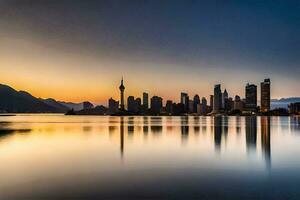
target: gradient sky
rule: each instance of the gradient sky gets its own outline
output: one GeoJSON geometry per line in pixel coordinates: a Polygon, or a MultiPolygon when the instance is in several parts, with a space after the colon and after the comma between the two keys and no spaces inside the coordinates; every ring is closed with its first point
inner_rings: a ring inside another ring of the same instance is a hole
{"type": "Polygon", "coordinates": [[[208,97],[213,91],[214,84],[221,83],[222,89],[226,88],[230,96],[237,94],[244,97],[244,88],[247,82],[259,85],[264,78],[271,78],[272,86],[272,98],[300,96],[300,1],[256,1],[252,0],[234,1],[190,1],[128,0],[87,1],[65,0],[0,0],[0,82],[11,86],[19,90],[25,90],[40,98],[52,97],[59,100],[80,102],[86,100],[96,103],[106,103],[109,97],[119,98],[118,88],[121,75],[125,77],[126,95],[141,96],[142,91],[147,91],[151,95],[161,95],[165,100],[169,98],[178,101],[181,90],[187,92],[192,96],[196,93],[208,97]]]}

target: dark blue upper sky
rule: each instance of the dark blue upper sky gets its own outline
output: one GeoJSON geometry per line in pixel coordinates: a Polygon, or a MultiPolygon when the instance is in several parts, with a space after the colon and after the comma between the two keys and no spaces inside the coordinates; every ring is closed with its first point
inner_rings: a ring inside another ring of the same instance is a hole
{"type": "MultiPolygon", "coordinates": [[[[128,77],[133,78],[131,74],[135,71],[139,76],[143,72],[160,74],[160,78],[168,79],[170,74],[174,74],[170,79],[182,78],[182,73],[191,77],[191,83],[196,83],[195,74],[199,74],[200,80],[213,79],[210,83],[219,82],[226,84],[226,80],[240,75],[241,82],[252,81],[256,83],[266,77],[270,77],[281,84],[286,83],[289,88],[299,86],[300,62],[300,1],[267,1],[245,1],[200,1],[192,0],[188,1],[124,0],[118,1],[112,0],[106,1],[42,0],[11,0],[9,1],[0,1],[0,37],[15,37],[23,40],[27,40],[61,53],[69,52],[95,58],[107,63],[109,67],[89,66],[77,66],[78,70],[82,69],[93,70],[97,69],[103,72],[113,74],[121,70],[116,76],[123,74],[128,77]]],[[[300,95],[298,91],[294,89],[292,93],[279,93],[275,96],[300,95]]],[[[49,59],[58,57],[49,52],[49,59]]],[[[234,85],[228,80],[228,86],[234,85]]]]}

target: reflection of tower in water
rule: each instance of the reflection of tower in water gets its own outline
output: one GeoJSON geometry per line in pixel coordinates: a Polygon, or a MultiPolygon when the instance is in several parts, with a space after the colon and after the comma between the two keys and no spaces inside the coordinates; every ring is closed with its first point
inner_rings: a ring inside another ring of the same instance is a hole
{"type": "Polygon", "coordinates": [[[257,137],[257,117],[255,116],[250,116],[246,117],[246,141],[247,151],[251,150],[255,150],[256,149],[257,137]]]}
{"type": "Polygon", "coordinates": [[[122,116],[120,119],[120,147],[121,157],[123,157],[124,151],[124,119],[122,116]]]}
{"type": "Polygon", "coordinates": [[[228,132],[228,117],[216,116],[218,117],[214,117],[214,135],[215,149],[216,151],[220,151],[221,147],[222,138],[224,135],[225,141],[225,143],[227,138],[228,132]]]}
{"type": "Polygon", "coordinates": [[[188,120],[188,116],[183,116],[179,119],[181,119],[181,132],[182,142],[184,142],[188,139],[189,131],[188,120]]]}
{"type": "Polygon", "coordinates": [[[261,117],[261,136],[262,152],[268,168],[272,167],[271,166],[271,149],[270,136],[271,138],[270,131],[270,117],[261,117]]]}
{"type": "Polygon", "coordinates": [[[200,121],[199,116],[195,116],[194,119],[194,133],[199,133],[200,129],[200,125],[199,127],[200,122],[198,121],[200,121]]]}
{"type": "Polygon", "coordinates": [[[222,132],[222,117],[220,116],[216,117],[214,117],[214,138],[215,146],[215,150],[220,151],[221,144],[222,132]]]}
{"type": "Polygon", "coordinates": [[[148,118],[149,117],[145,116],[143,118],[143,132],[145,136],[148,135],[149,128],[147,127],[149,127],[148,122],[148,118]]]}

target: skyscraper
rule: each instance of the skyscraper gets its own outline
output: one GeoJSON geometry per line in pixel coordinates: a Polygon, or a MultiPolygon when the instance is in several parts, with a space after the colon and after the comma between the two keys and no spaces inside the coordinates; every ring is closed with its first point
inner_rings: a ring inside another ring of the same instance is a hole
{"type": "Polygon", "coordinates": [[[202,97],[202,101],[201,105],[202,103],[201,113],[202,115],[206,115],[207,113],[207,101],[205,97],[202,97]]]}
{"type": "Polygon", "coordinates": [[[245,88],[245,98],[246,96],[245,104],[245,108],[248,112],[249,111],[255,112],[257,108],[257,86],[253,84],[250,84],[248,83],[245,88]]]}
{"type": "Polygon", "coordinates": [[[119,107],[119,101],[115,101],[114,99],[110,98],[108,103],[109,105],[109,113],[112,114],[116,113],[118,111],[119,107]]]}
{"type": "Polygon", "coordinates": [[[213,113],[219,113],[222,106],[222,97],[221,86],[222,85],[218,84],[216,86],[215,84],[214,91],[214,95],[213,106],[214,104],[213,109],[213,113]]]}
{"type": "Polygon", "coordinates": [[[125,86],[123,84],[123,76],[121,80],[121,85],[119,86],[120,92],[120,100],[121,104],[120,102],[120,108],[121,110],[125,110],[124,98],[124,94],[125,86]]]}
{"type": "Polygon", "coordinates": [[[189,108],[189,97],[187,93],[183,93],[182,91],[181,96],[181,102],[184,106],[184,112],[188,112],[189,108]]]}
{"type": "Polygon", "coordinates": [[[213,104],[214,96],[212,95],[210,95],[210,107],[213,108],[213,104]]]}
{"type": "Polygon", "coordinates": [[[234,106],[233,109],[236,110],[243,111],[243,103],[238,95],[236,95],[235,98],[234,102],[234,106]]]}
{"type": "Polygon", "coordinates": [[[196,94],[193,99],[193,112],[196,113],[197,113],[197,105],[200,104],[200,97],[196,94]]]}
{"type": "Polygon", "coordinates": [[[136,106],[137,108],[136,102],[134,98],[134,96],[128,96],[127,103],[127,110],[130,112],[135,112],[136,110],[136,106]]]}
{"type": "Polygon", "coordinates": [[[227,110],[228,97],[228,93],[226,89],[225,89],[223,93],[222,94],[222,108],[224,111],[227,110]]]}
{"type": "Polygon", "coordinates": [[[143,95],[143,107],[146,111],[149,107],[148,96],[148,93],[144,92],[143,95]]]}
{"type": "Polygon", "coordinates": [[[151,110],[152,114],[159,114],[161,112],[162,106],[162,98],[157,96],[153,96],[151,99],[151,110]]]}
{"type": "Polygon", "coordinates": [[[261,112],[266,112],[270,111],[270,86],[271,82],[270,84],[270,79],[264,79],[264,82],[261,82],[261,112]]]}
{"type": "Polygon", "coordinates": [[[166,105],[166,111],[168,114],[172,114],[173,112],[173,102],[171,100],[167,100],[166,105]]]}

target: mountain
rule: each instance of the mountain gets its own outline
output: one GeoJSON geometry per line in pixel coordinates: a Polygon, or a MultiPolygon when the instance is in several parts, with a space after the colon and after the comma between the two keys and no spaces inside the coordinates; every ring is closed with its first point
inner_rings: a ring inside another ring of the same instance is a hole
{"type": "Polygon", "coordinates": [[[93,108],[78,110],[80,111],[71,111],[66,114],[68,115],[104,115],[108,112],[108,108],[105,107],[101,105],[99,106],[97,106],[93,108]]]}
{"type": "Polygon", "coordinates": [[[69,102],[59,101],[60,104],[67,107],[71,110],[72,108],[74,111],[78,111],[83,109],[83,102],[81,103],[77,103],[69,102]]]}
{"type": "Polygon", "coordinates": [[[40,100],[39,99],[24,91],[17,91],[10,87],[6,85],[0,84],[0,110],[12,113],[17,113],[21,112],[26,113],[48,113],[53,112],[55,113],[64,112],[64,111],[49,105],[40,100]]]}
{"type": "Polygon", "coordinates": [[[271,100],[271,109],[280,108],[288,108],[288,105],[291,103],[300,102],[300,97],[292,97],[288,98],[274,99],[271,100]]]}
{"type": "Polygon", "coordinates": [[[62,111],[63,112],[68,112],[66,111],[70,110],[70,108],[60,103],[54,99],[53,98],[43,99],[39,98],[39,100],[40,100],[48,105],[49,105],[57,109],[62,111]]]}

